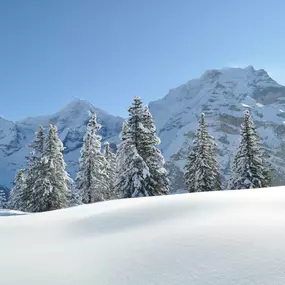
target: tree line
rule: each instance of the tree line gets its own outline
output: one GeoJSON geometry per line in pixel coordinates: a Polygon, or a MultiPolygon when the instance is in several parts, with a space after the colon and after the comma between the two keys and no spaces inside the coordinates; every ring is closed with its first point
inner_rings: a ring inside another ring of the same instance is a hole
{"type": "MultiPolygon", "coordinates": [[[[58,135],[56,126],[51,123],[46,136],[43,126],[39,128],[27,159],[27,167],[18,171],[9,197],[8,208],[29,212],[42,212],[64,208],[82,204],[86,204],[115,199],[165,195],[169,193],[169,182],[163,156],[158,147],[160,140],[156,133],[154,121],[148,107],[144,107],[140,98],[135,97],[132,105],[128,110],[129,116],[123,124],[118,147],[116,153],[112,152],[108,141],[104,145],[104,150],[102,151],[101,137],[98,133],[101,127],[95,113],[91,115],[80,153],[78,174],[74,182],[67,172],[63,156],[64,147],[58,135]]],[[[244,189],[266,187],[271,186],[271,168],[268,162],[268,157],[262,147],[254,125],[248,112],[246,111],[241,129],[241,142],[235,157],[232,173],[228,189],[244,189]]],[[[187,159],[184,178],[188,192],[199,192],[221,190],[221,180],[218,160],[216,154],[216,145],[213,137],[209,135],[204,114],[201,114],[198,127],[192,147],[187,159]]]]}
{"type": "MultiPolygon", "coordinates": [[[[269,162],[269,157],[262,145],[248,109],[245,113],[241,128],[240,143],[234,158],[233,166],[228,184],[226,188],[230,190],[260,188],[272,186],[272,174],[273,170],[269,162]]],[[[189,192],[200,192],[217,190],[221,190],[221,180],[219,168],[219,164],[217,160],[216,149],[216,145],[213,137],[209,135],[204,113],[200,117],[198,130],[197,130],[193,144],[193,147],[188,156],[184,178],[189,192]]]]}
{"type": "Polygon", "coordinates": [[[169,182],[164,164],[164,159],[160,151],[157,147],[160,141],[156,133],[155,125],[151,114],[147,107],[143,106],[142,101],[136,97],[132,105],[128,110],[129,118],[124,122],[120,136],[121,142],[118,146],[117,153],[111,151],[109,143],[105,143],[103,153],[102,149],[101,136],[97,134],[101,127],[97,120],[96,113],[92,114],[87,126],[87,130],[83,140],[83,145],[80,152],[79,167],[76,179],[73,181],[67,172],[63,156],[64,147],[58,136],[57,127],[51,123],[46,137],[44,127],[41,126],[31,147],[32,150],[27,157],[27,169],[19,169],[14,182],[14,186],[11,191],[7,208],[29,212],[40,212],[53,210],[81,204],[86,204],[121,198],[131,198],[147,196],[166,195],[169,191],[169,182]]]}

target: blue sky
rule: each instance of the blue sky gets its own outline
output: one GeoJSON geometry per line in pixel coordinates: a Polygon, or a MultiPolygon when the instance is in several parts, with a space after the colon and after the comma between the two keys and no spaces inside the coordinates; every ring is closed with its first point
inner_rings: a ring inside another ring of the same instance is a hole
{"type": "Polygon", "coordinates": [[[127,107],[131,104],[133,96],[141,96],[145,103],[162,97],[171,89],[192,78],[197,77],[207,69],[231,66],[243,66],[252,65],[257,68],[264,68],[279,82],[285,84],[285,41],[284,37],[285,23],[285,0],[243,0],[84,0],[0,0],[0,116],[10,119],[17,120],[25,117],[52,113],[58,110],[75,98],[82,98],[113,114],[125,116],[127,107]]]}

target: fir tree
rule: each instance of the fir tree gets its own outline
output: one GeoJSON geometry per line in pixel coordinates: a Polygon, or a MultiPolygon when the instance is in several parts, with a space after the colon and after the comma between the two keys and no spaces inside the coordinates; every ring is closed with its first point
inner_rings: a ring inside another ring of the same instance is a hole
{"type": "Polygon", "coordinates": [[[7,205],[7,202],[6,195],[3,189],[0,189],[0,209],[5,209],[7,205]]]}
{"type": "Polygon", "coordinates": [[[128,130],[128,134],[134,144],[135,148],[139,151],[142,147],[142,145],[144,142],[143,136],[145,131],[144,128],[143,123],[142,125],[144,111],[141,99],[139,97],[135,97],[132,106],[128,108],[129,116],[128,123],[129,127],[128,130]]]}
{"type": "Polygon", "coordinates": [[[116,185],[124,188],[124,190],[119,190],[123,193],[123,197],[145,196],[164,195],[168,193],[169,189],[169,182],[166,175],[166,171],[164,167],[164,160],[162,155],[157,146],[160,142],[159,138],[157,137],[154,122],[148,108],[143,109],[143,105],[139,97],[135,97],[132,105],[129,109],[129,118],[124,124],[121,135],[121,139],[122,141],[118,149],[117,157],[118,165],[118,179],[116,185]],[[135,175],[137,178],[135,179],[139,181],[140,190],[134,192],[140,194],[134,194],[125,188],[126,184],[131,190],[136,188],[131,184],[135,180],[131,178],[135,175]],[[122,181],[126,181],[125,185],[122,181]]]}
{"type": "Polygon", "coordinates": [[[150,173],[148,185],[148,192],[152,195],[166,195],[169,191],[169,181],[167,177],[167,172],[164,166],[165,162],[163,157],[160,151],[156,146],[160,144],[160,140],[156,133],[156,128],[151,114],[147,106],[144,110],[142,117],[143,131],[141,135],[141,143],[138,150],[139,154],[141,155],[148,167],[150,173]]]}
{"type": "Polygon", "coordinates": [[[14,186],[10,193],[8,204],[8,208],[13,210],[17,210],[22,211],[26,209],[24,209],[23,200],[23,194],[26,187],[26,183],[25,179],[24,170],[22,169],[20,169],[17,174],[14,182],[14,186]]]}
{"type": "Polygon", "coordinates": [[[184,180],[185,183],[187,187],[188,192],[197,192],[199,191],[195,191],[196,177],[196,164],[195,166],[196,160],[196,153],[198,148],[197,144],[197,140],[196,138],[193,142],[193,146],[192,150],[189,153],[185,167],[184,180]]]}
{"type": "Polygon", "coordinates": [[[264,178],[264,187],[272,187],[273,174],[274,172],[272,166],[270,162],[270,157],[269,153],[264,150],[263,151],[263,156],[262,156],[264,164],[263,174],[264,178]]]}
{"type": "Polygon", "coordinates": [[[104,156],[106,160],[107,163],[106,168],[106,172],[108,179],[108,188],[107,193],[108,199],[114,199],[118,198],[118,193],[115,192],[116,172],[116,155],[110,150],[110,146],[108,142],[106,142],[105,145],[104,156]]]}
{"type": "Polygon", "coordinates": [[[74,184],[72,180],[70,184],[69,182],[68,191],[68,201],[69,207],[72,207],[77,206],[82,204],[82,198],[78,190],[79,189],[76,189],[74,184]]]}
{"type": "Polygon", "coordinates": [[[185,168],[185,174],[184,178],[189,192],[202,192],[207,191],[220,190],[220,178],[218,165],[215,154],[215,145],[213,141],[213,137],[208,134],[207,126],[203,112],[200,117],[199,126],[195,139],[193,143],[193,149],[189,154],[187,162],[185,168]]]}
{"type": "Polygon", "coordinates": [[[42,157],[39,164],[38,173],[39,174],[33,188],[32,192],[32,196],[30,205],[28,209],[31,212],[40,212],[54,210],[64,208],[68,206],[68,186],[71,180],[67,172],[65,171],[66,165],[63,158],[63,152],[64,148],[62,142],[58,137],[56,125],[50,124],[49,131],[46,140],[46,147],[42,157]]]}
{"type": "Polygon", "coordinates": [[[216,154],[216,146],[215,139],[213,136],[209,136],[210,155],[211,160],[211,164],[210,164],[215,178],[214,182],[214,190],[221,190],[221,177],[220,172],[219,165],[216,154]]]}
{"type": "Polygon", "coordinates": [[[79,169],[76,180],[78,189],[82,198],[82,202],[86,204],[106,200],[108,195],[108,178],[106,172],[107,162],[104,156],[101,152],[101,136],[97,135],[98,130],[102,127],[97,122],[96,114],[94,113],[89,120],[81,151],[81,155],[79,161],[79,169]]]}
{"type": "Polygon", "coordinates": [[[25,187],[23,191],[22,200],[22,206],[23,210],[28,211],[31,209],[32,205],[32,199],[33,191],[35,183],[39,178],[41,176],[42,158],[44,150],[45,137],[44,134],[44,129],[41,125],[38,132],[37,132],[35,140],[30,146],[32,149],[27,158],[27,165],[26,176],[25,187]]]}
{"type": "Polygon", "coordinates": [[[130,198],[146,196],[150,196],[147,190],[147,183],[149,176],[149,171],[148,167],[141,156],[138,153],[133,140],[130,134],[129,121],[124,121],[123,128],[121,134],[121,142],[118,148],[117,155],[117,170],[118,168],[115,191],[119,193],[121,198],[130,198]]]}
{"type": "Polygon", "coordinates": [[[251,118],[249,111],[245,113],[243,125],[242,123],[241,127],[241,139],[239,147],[235,156],[232,176],[229,185],[229,189],[247,189],[256,188],[267,187],[271,186],[271,182],[270,169],[267,160],[268,159],[266,154],[262,148],[260,143],[260,139],[257,134],[255,126],[251,118]]]}

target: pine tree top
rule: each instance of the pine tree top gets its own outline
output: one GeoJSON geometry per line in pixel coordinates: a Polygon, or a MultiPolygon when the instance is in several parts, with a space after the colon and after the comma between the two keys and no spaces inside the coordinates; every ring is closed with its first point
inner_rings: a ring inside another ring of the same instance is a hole
{"type": "Polygon", "coordinates": [[[25,170],[23,169],[19,169],[17,173],[14,181],[14,185],[15,185],[19,182],[17,181],[24,181],[24,179],[25,175],[24,177],[25,170]]]}
{"type": "Polygon", "coordinates": [[[229,186],[232,189],[245,189],[267,187],[271,185],[270,168],[264,150],[260,142],[260,139],[257,133],[256,128],[251,118],[250,112],[246,111],[244,115],[244,120],[241,126],[241,140],[234,161],[233,174],[229,186]]]}
{"type": "Polygon", "coordinates": [[[137,115],[141,113],[142,113],[143,109],[143,105],[142,101],[140,97],[134,97],[134,100],[131,107],[128,108],[129,115],[132,117],[132,116],[137,115]]]}
{"type": "Polygon", "coordinates": [[[45,138],[44,127],[42,126],[40,126],[38,132],[36,133],[36,137],[34,141],[34,142],[29,146],[33,148],[35,154],[42,154],[44,150],[44,144],[45,138]]]}
{"type": "Polygon", "coordinates": [[[104,144],[105,148],[105,153],[111,152],[110,151],[110,146],[109,142],[105,142],[104,144]]]}
{"type": "Polygon", "coordinates": [[[100,128],[101,130],[101,123],[100,125],[97,121],[97,116],[95,112],[91,113],[91,116],[88,123],[87,128],[88,129],[90,128],[96,130],[97,132],[100,128]]]}

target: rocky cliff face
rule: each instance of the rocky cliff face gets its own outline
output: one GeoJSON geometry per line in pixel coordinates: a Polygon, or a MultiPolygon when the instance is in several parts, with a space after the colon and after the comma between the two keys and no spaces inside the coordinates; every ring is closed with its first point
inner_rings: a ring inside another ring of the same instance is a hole
{"type": "Polygon", "coordinates": [[[166,158],[172,179],[173,187],[176,190],[184,187],[182,180],[182,171],[189,151],[191,147],[197,125],[198,117],[201,111],[205,113],[209,126],[209,131],[216,139],[224,184],[225,186],[229,176],[235,151],[239,142],[239,129],[245,109],[250,109],[263,143],[270,153],[272,163],[277,172],[274,183],[277,185],[285,183],[284,173],[285,169],[285,143],[284,139],[285,131],[285,87],[276,82],[263,70],[256,70],[251,66],[244,68],[232,68],[217,70],[210,70],[206,72],[198,79],[191,80],[175,89],[171,89],[167,95],[160,100],[150,103],[150,109],[157,125],[158,132],[162,142],[161,148],[166,158]]]}
{"type": "Polygon", "coordinates": [[[65,146],[65,158],[69,172],[74,178],[77,170],[79,154],[89,117],[90,111],[95,111],[98,117],[98,121],[102,124],[102,129],[99,131],[103,141],[110,141],[111,147],[115,148],[119,140],[118,135],[120,132],[123,120],[122,118],[113,116],[101,110],[96,108],[86,101],[80,100],[76,100],[54,115],[29,118],[22,121],[16,122],[8,121],[0,118],[0,185],[11,187],[15,172],[21,167],[25,167],[25,158],[30,150],[28,146],[34,139],[35,134],[40,124],[48,128],[50,122],[54,123],[58,126],[59,135],[65,146]]]}
{"type": "MultiPolygon", "coordinates": [[[[239,142],[239,129],[245,109],[250,108],[259,133],[265,146],[271,154],[271,161],[276,170],[275,185],[285,184],[285,88],[270,78],[264,70],[256,70],[250,66],[244,69],[240,68],[232,68],[206,71],[200,78],[192,80],[170,91],[165,97],[149,104],[150,109],[157,125],[157,130],[162,142],[160,146],[167,161],[167,166],[170,173],[173,191],[180,191],[184,188],[183,181],[183,170],[188,152],[190,151],[200,112],[205,112],[209,126],[209,131],[216,139],[224,184],[225,185],[229,176],[235,151],[239,142]]],[[[90,111],[96,111],[99,122],[104,126],[100,131],[104,141],[108,140],[114,148],[119,141],[119,135],[123,120],[122,118],[113,116],[101,110],[96,108],[86,101],[76,100],[54,115],[48,116],[29,118],[19,122],[13,122],[0,118],[0,185],[11,187],[16,170],[25,165],[25,157],[29,151],[28,144],[32,142],[39,125],[48,126],[50,121],[57,125],[60,136],[66,148],[65,153],[65,159],[68,165],[68,170],[74,178],[77,169],[79,154],[90,111]]]]}

